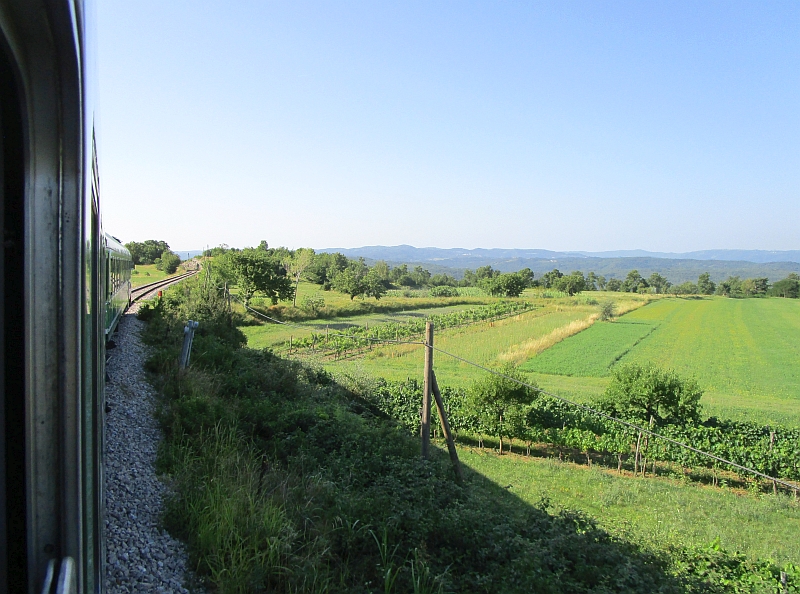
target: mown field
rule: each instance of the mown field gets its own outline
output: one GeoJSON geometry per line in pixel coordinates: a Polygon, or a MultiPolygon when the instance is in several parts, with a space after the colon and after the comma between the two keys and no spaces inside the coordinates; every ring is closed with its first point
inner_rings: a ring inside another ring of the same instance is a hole
{"type": "Polygon", "coordinates": [[[706,391],[702,401],[707,413],[721,417],[800,426],[800,302],[786,299],[731,299],[710,297],[701,299],[663,299],[624,316],[615,322],[601,322],[530,359],[522,366],[544,384],[555,388],[564,387],[572,392],[585,381],[578,378],[596,378],[598,388],[615,365],[631,361],[652,362],[696,378],[706,391]]]}

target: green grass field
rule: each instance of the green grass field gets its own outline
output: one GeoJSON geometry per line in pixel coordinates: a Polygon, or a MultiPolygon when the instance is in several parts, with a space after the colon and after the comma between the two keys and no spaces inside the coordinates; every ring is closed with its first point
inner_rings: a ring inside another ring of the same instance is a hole
{"type": "Polygon", "coordinates": [[[731,551],[738,551],[753,558],[769,558],[781,562],[800,563],[800,507],[787,496],[758,495],[692,484],[683,484],[677,480],[618,476],[615,472],[546,459],[513,455],[498,456],[495,452],[460,446],[459,455],[464,464],[529,503],[534,504],[546,496],[555,509],[580,510],[597,519],[600,525],[614,535],[660,550],[672,545],[683,546],[707,545],[719,537],[722,546],[731,551]]]}
{"type": "MultiPolygon", "coordinates": [[[[161,280],[173,275],[168,275],[163,271],[156,269],[155,265],[136,265],[134,269],[135,273],[131,277],[132,286],[135,287],[161,280]]],[[[179,274],[185,272],[180,267],[175,274],[179,274]]]]}
{"type": "Polygon", "coordinates": [[[611,365],[625,355],[635,345],[650,334],[658,326],[652,322],[630,321],[626,319],[615,322],[598,322],[586,330],[562,342],[556,344],[520,366],[525,371],[534,371],[539,373],[578,376],[601,376],[608,375],[611,365]]]}
{"type": "MultiPolygon", "coordinates": [[[[753,420],[758,422],[800,425],[800,303],[795,300],[775,299],[730,299],[713,297],[702,299],[664,299],[623,316],[618,322],[596,324],[583,332],[567,339],[526,362],[523,368],[536,374],[540,379],[543,375],[604,378],[615,365],[632,361],[651,362],[697,379],[706,392],[703,401],[707,413],[723,417],[753,420]]],[[[546,378],[542,383],[569,385],[580,383],[546,378]]]]}

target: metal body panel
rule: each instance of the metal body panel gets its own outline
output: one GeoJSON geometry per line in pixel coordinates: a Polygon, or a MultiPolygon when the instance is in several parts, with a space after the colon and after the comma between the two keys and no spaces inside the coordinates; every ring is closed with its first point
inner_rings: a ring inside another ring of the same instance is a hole
{"type": "Polygon", "coordinates": [[[91,148],[94,92],[87,103],[84,15],[84,3],[67,1],[10,0],[0,3],[0,33],[18,74],[24,125],[25,227],[24,236],[24,281],[25,375],[25,441],[28,592],[39,591],[50,560],[73,557],[77,592],[102,591],[102,396],[102,338],[103,284],[98,272],[102,247],[98,204],[90,204],[97,190],[96,161],[91,148]]]}

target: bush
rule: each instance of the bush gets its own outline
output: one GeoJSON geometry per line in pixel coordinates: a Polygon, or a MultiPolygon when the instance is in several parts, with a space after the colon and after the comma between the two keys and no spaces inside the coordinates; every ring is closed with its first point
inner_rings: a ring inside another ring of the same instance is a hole
{"type": "Polygon", "coordinates": [[[601,307],[600,312],[599,319],[603,321],[607,321],[613,319],[615,315],[615,305],[613,301],[608,301],[603,303],[601,307]]]}
{"type": "Polygon", "coordinates": [[[165,272],[168,274],[172,274],[176,272],[181,260],[177,255],[170,251],[165,251],[161,254],[161,258],[157,258],[155,261],[156,268],[165,272]]]}
{"type": "Polygon", "coordinates": [[[703,391],[693,379],[681,378],[671,370],[667,371],[650,364],[640,365],[634,362],[618,368],[613,372],[611,381],[599,403],[601,410],[619,418],[640,423],[649,423],[652,418],[656,425],[681,425],[691,422],[700,422],[700,401],[703,391]]]}
{"type": "Polygon", "coordinates": [[[441,285],[430,288],[429,295],[432,297],[458,297],[459,293],[458,289],[454,287],[445,285],[441,285]]]}

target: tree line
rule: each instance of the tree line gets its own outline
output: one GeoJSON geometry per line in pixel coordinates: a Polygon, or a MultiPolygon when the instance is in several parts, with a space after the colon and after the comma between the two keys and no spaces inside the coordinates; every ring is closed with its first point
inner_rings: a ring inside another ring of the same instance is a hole
{"type": "Polygon", "coordinates": [[[171,250],[167,242],[158,240],[146,240],[143,242],[132,241],[124,244],[130,253],[134,265],[148,265],[155,264],[156,268],[170,274],[175,273],[181,261],[180,257],[171,250]]]}
{"type": "MultiPolygon", "coordinates": [[[[243,299],[247,304],[257,292],[274,303],[291,300],[296,307],[297,288],[301,279],[316,284],[326,291],[333,290],[348,295],[352,300],[357,297],[381,299],[390,289],[429,289],[431,296],[457,296],[459,287],[476,287],[493,296],[518,297],[528,288],[537,287],[561,292],[571,296],[584,291],[601,291],[690,295],[721,295],[731,297],[775,296],[797,298],[800,293],[800,276],[794,273],[770,286],[767,278],[741,279],[735,276],[715,284],[708,273],[700,274],[696,283],[688,282],[675,285],[656,271],[646,278],[636,270],[631,270],[623,280],[576,270],[566,275],[556,268],[536,278],[529,267],[515,272],[502,272],[489,265],[466,271],[460,279],[445,273],[434,274],[420,265],[411,267],[407,264],[392,266],[382,260],[369,266],[363,258],[353,259],[338,253],[317,253],[311,248],[288,249],[284,247],[270,248],[265,240],[259,246],[237,249],[224,245],[205,251],[205,256],[214,258],[224,277],[238,288],[243,299]]],[[[138,257],[144,264],[144,258],[153,258],[159,246],[152,246],[149,252],[141,251],[138,257]]]]}

